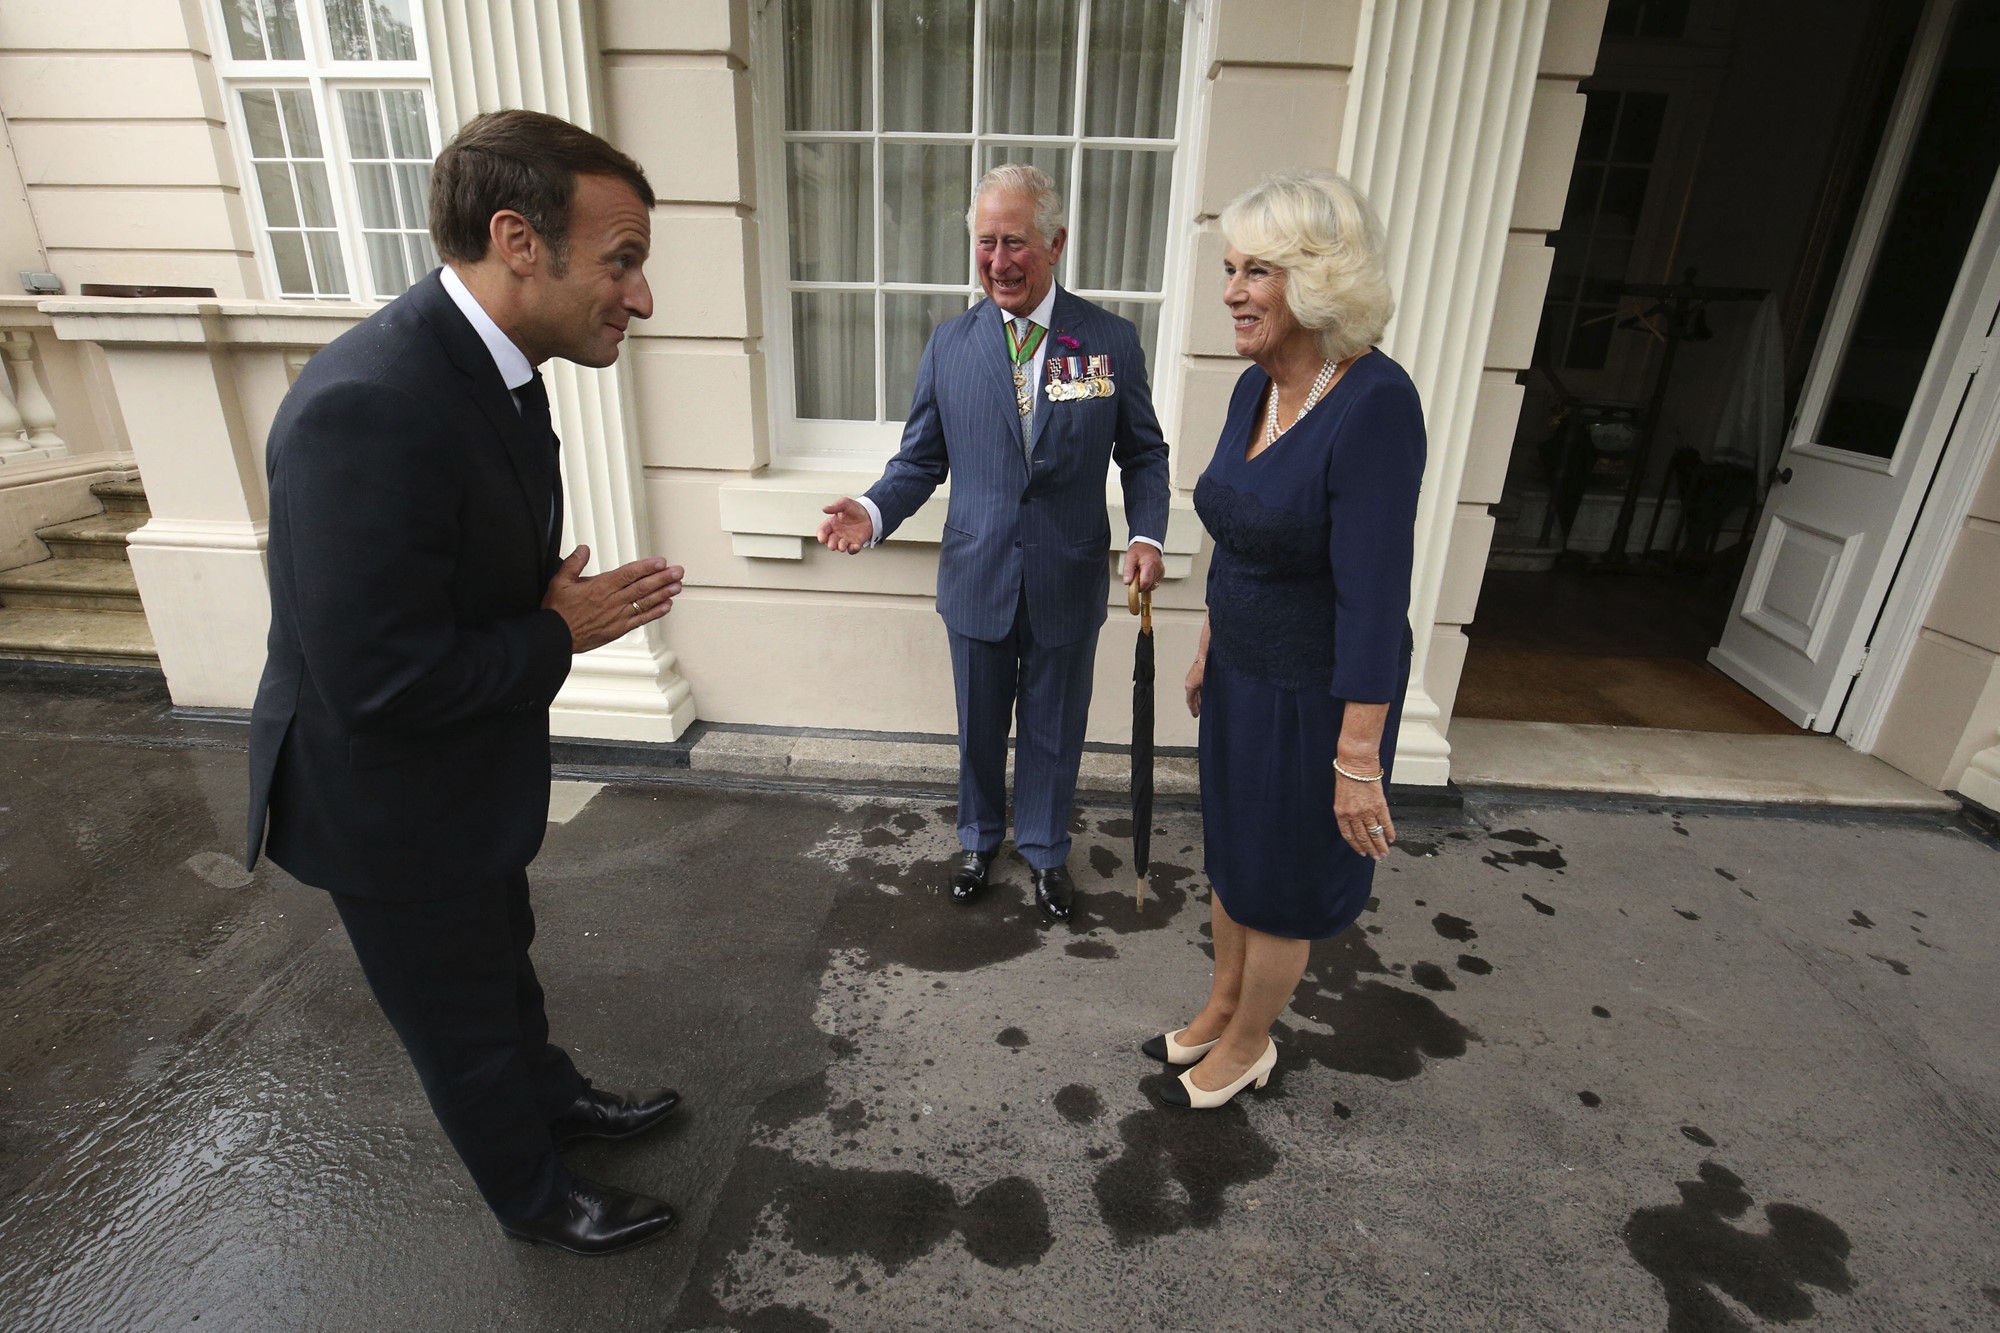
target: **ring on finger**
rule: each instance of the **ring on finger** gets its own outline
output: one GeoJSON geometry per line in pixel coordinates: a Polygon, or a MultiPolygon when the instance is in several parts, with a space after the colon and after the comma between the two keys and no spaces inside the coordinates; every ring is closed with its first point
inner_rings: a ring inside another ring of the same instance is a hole
{"type": "Polygon", "coordinates": [[[635,600],[630,603],[633,614],[636,615],[641,614],[641,609],[639,603],[635,600]]]}
{"type": "Polygon", "coordinates": [[[1372,836],[1379,836],[1383,834],[1385,826],[1378,824],[1366,826],[1365,831],[1372,836]]]}

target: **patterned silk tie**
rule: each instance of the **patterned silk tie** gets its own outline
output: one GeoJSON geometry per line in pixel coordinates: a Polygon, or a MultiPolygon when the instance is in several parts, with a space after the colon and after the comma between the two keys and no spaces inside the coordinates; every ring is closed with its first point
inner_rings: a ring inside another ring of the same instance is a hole
{"type": "Polygon", "coordinates": [[[1021,422],[1024,458],[1032,470],[1033,432],[1032,426],[1035,407],[1035,387],[1029,375],[1036,351],[1042,343],[1047,331],[1026,317],[1015,317],[1008,322],[1008,342],[1017,406],[1021,422]]]}

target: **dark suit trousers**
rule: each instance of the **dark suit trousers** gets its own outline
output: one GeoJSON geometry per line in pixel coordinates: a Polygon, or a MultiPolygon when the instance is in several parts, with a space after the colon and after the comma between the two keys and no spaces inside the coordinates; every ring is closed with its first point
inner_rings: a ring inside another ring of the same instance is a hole
{"type": "Polygon", "coordinates": [[[1015,730],[1014,818],[1016,847],[1031,867],[1044,870],[1063,864],[1071,848],[1070,820],[1092,691],[1097,628],[1073,643],[1053,647],[1036,641],[1023,594],[1011,633],[1000,641],[978,640],[949,631],[959,723],[960,771],[957,828],[963,846],[982,853],[997,850],[1005,834],[1007,742],[1010,720],[1015,730]]]}
{"type": "Polygon", "coordinates": [[[565,1052],[549,1042],[542,992],[528,952],[536,930],[524,869],[447,899],[397,902],[332,895],[370,987],[415,1066],[434,1113],[487,1203],[503,1221],[522,1221],[552,1207],[573,1182],[556,1153],[549,1125],[587,1086],[565,1052]]]}

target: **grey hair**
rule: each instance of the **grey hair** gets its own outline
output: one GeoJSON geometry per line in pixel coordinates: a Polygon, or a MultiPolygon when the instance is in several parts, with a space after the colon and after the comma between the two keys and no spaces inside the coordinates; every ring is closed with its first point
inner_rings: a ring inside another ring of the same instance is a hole
{"type": "Polygon", "coordinates": [[[975,185],[966,217],[969,230],[975,228],[979,201],[990,189],[1031,197],[1034,202],[1034,223],[1043,244],[1053,243],[1056,233],[1064,227],[1063,201],[1053,179],[1046,173],[1031,165],[1020,163],[1004,163],[989,170],[975,185]]]}
{"type": "Polygon", "coordinates": [[[1286,301],[1298,323],[1316,333],[1326,359],[1339,360],[1378,342],[1396,306],[1384,271],[1384,231],[1366,199],[1348,180],[1329,172],[1274,173],[1229,203],[1218,222],[1231,247],[1286,273],[1286,301]]]}

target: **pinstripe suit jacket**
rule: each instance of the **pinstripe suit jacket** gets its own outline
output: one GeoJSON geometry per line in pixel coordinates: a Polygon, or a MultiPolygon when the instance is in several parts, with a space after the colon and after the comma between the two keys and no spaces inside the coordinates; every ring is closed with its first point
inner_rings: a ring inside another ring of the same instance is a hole
{"type": "Polygon", "coordinates": [[[992,642],[1008,636],[1025,587],[1030,622],[1036,641],[1053,647],[1080,640],[1104,621],[1107,609],[1110,533],[1104,486],[1110,463],[1118,463],[1131,536],[1164,540],[1169,504],[1168,453],[1150,397],[1143,355],[1133,324],[1058,287],[1051,318],[1048,357],[1108,354],[1116,390],[1111,397],[1050,403],[1037,386],[1032,471],[1024,454],[1003,323],[989,299],[935,329],[922,357],[901,449],[867,495],[882,514],[885,539],[949,477],[951,486],[938,572],[938,609],[950,630],[992,642]],[[1056,341],[1064,336],[1081,345],[1073,350],[1056,341]]]}

